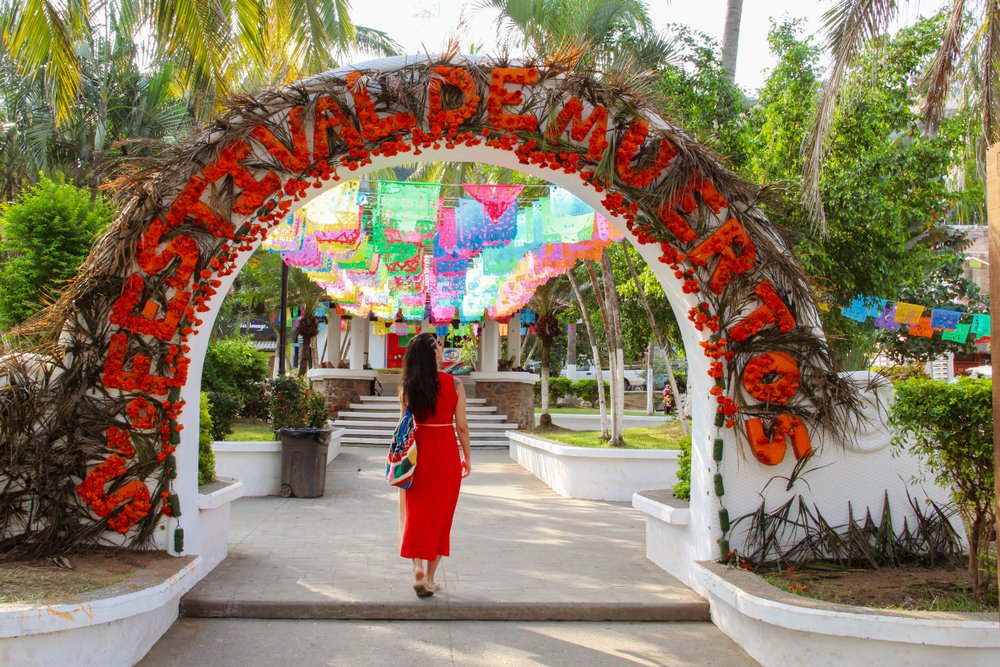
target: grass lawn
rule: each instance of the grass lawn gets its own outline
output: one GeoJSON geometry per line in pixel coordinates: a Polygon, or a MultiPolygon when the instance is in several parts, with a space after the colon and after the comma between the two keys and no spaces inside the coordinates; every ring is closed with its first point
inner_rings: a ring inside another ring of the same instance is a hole
{"type": "MultiPolygon", "coordinates": [[[[631,428],[623,429],[622,435],[625,441],[625,447],[631,449],[679,449],[678,441],[682,438],[679,422],[671,422],[660,426],[631,428]]],[[[531,431],[533,435],[565,444],[582,447],[607,448],[606,443],[600,439],[600,431],[553,431],[549,430],[541,431],[531,431]]]]}
{"type": "Polygon", "coordinates": [[[276,438],[269,422],[253,420],[235,420],[233,432],[226,436],[225,441],[274,441],[276,438]]]}
{"type": "MultiPolygon", "coordinates": [[[[578,408],[549,408],[549,414],[588,414],[598,415],[600,411],[596,408],[576,407],[578,408]]],[[[623,414],[630,416],[648,416],[645,410],[625,410],[623,414]]],[[[652,416],[663,416],[662,412],[653,414],[652,416]]],[[[535,409],[536,414],[540,414],[541,410],[538,408],[535,409]]]]}

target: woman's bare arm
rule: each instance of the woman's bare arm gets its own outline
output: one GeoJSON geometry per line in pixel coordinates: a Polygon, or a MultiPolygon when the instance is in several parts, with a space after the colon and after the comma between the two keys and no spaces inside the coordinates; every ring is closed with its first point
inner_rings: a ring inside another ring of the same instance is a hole
{"type": "Polygon", "coordinates": [[[468,476],[471,471],[470,430],[466,412],[466,404],[467,404],[464,386],[458,378],[454,378],[457,397],[457,401],[455,411],[455,423],[457,435],[463,451],[463,466],[462,477],[468,476]]]}

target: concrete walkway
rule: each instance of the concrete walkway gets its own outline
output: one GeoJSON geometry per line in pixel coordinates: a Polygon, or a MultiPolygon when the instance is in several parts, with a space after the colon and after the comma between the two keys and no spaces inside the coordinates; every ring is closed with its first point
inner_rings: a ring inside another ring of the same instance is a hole
{"type": "Polygon", "coordinates": [[[182,600],[182,618],[154,648],[142,665],[325,665],[329,664],[612,665],[753,665],[753,661],[708,622],[707,603],[644,557],[644,518],[627,504],[563,499],[511,460],[505,450],[474,451],[472,476],[464,482],[452,535],[452,557],[444,560],[439,578],[444,590],[422,601],[414,596],[409,563],[397,557],[397,492],[384,484],[383,453],[370,448],[347,448],[328,468],[326,496],[318,499],[246,498],[233,505],[229,558],[182,600]]]}

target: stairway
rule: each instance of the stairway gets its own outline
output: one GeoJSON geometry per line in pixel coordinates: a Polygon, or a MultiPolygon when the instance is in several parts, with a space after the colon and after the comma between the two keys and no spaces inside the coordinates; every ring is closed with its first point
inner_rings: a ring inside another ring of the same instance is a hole
{"type": "MultiPolygon", "coordinates": [[[[349,411],[340,412],[334,424],[335,428],[347,429],[340,442],[345,446],[369,446],[388,447],[393,432],[399,420],[399,404],[396,396],[364,396],[359,403],[351,403],[349,411]]],[[[493,447],[498,448],[508,448],[508,442],[504,434],[507,430],[518,430],[518,424],[506,422],[506,415],[498,414],[496,407],[486,405],[485,399],[467,398],[467,416],[470,426],[471,446],[475,448],[493,447]]]]}

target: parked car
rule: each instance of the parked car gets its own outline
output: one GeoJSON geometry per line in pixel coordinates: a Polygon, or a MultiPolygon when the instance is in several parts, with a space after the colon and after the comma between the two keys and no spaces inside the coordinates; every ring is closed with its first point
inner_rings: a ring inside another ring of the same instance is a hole
{"type": "MultiPolygon", "coordinates": [[[[625,368],[625,387],[626,391],[634,389],[645,389],[647,377],[645,367],[625,368]]],[[[596,379],[595,368],[591,365],[578,365],[573,379],[579,380],[582,379],[596,379]]],[[[609,379],[607,367],[602,369],[605,380],[609,379]]],[[[559,374],[563,377],[569,377],[567,370],[564,368],[559,374]]]]}

